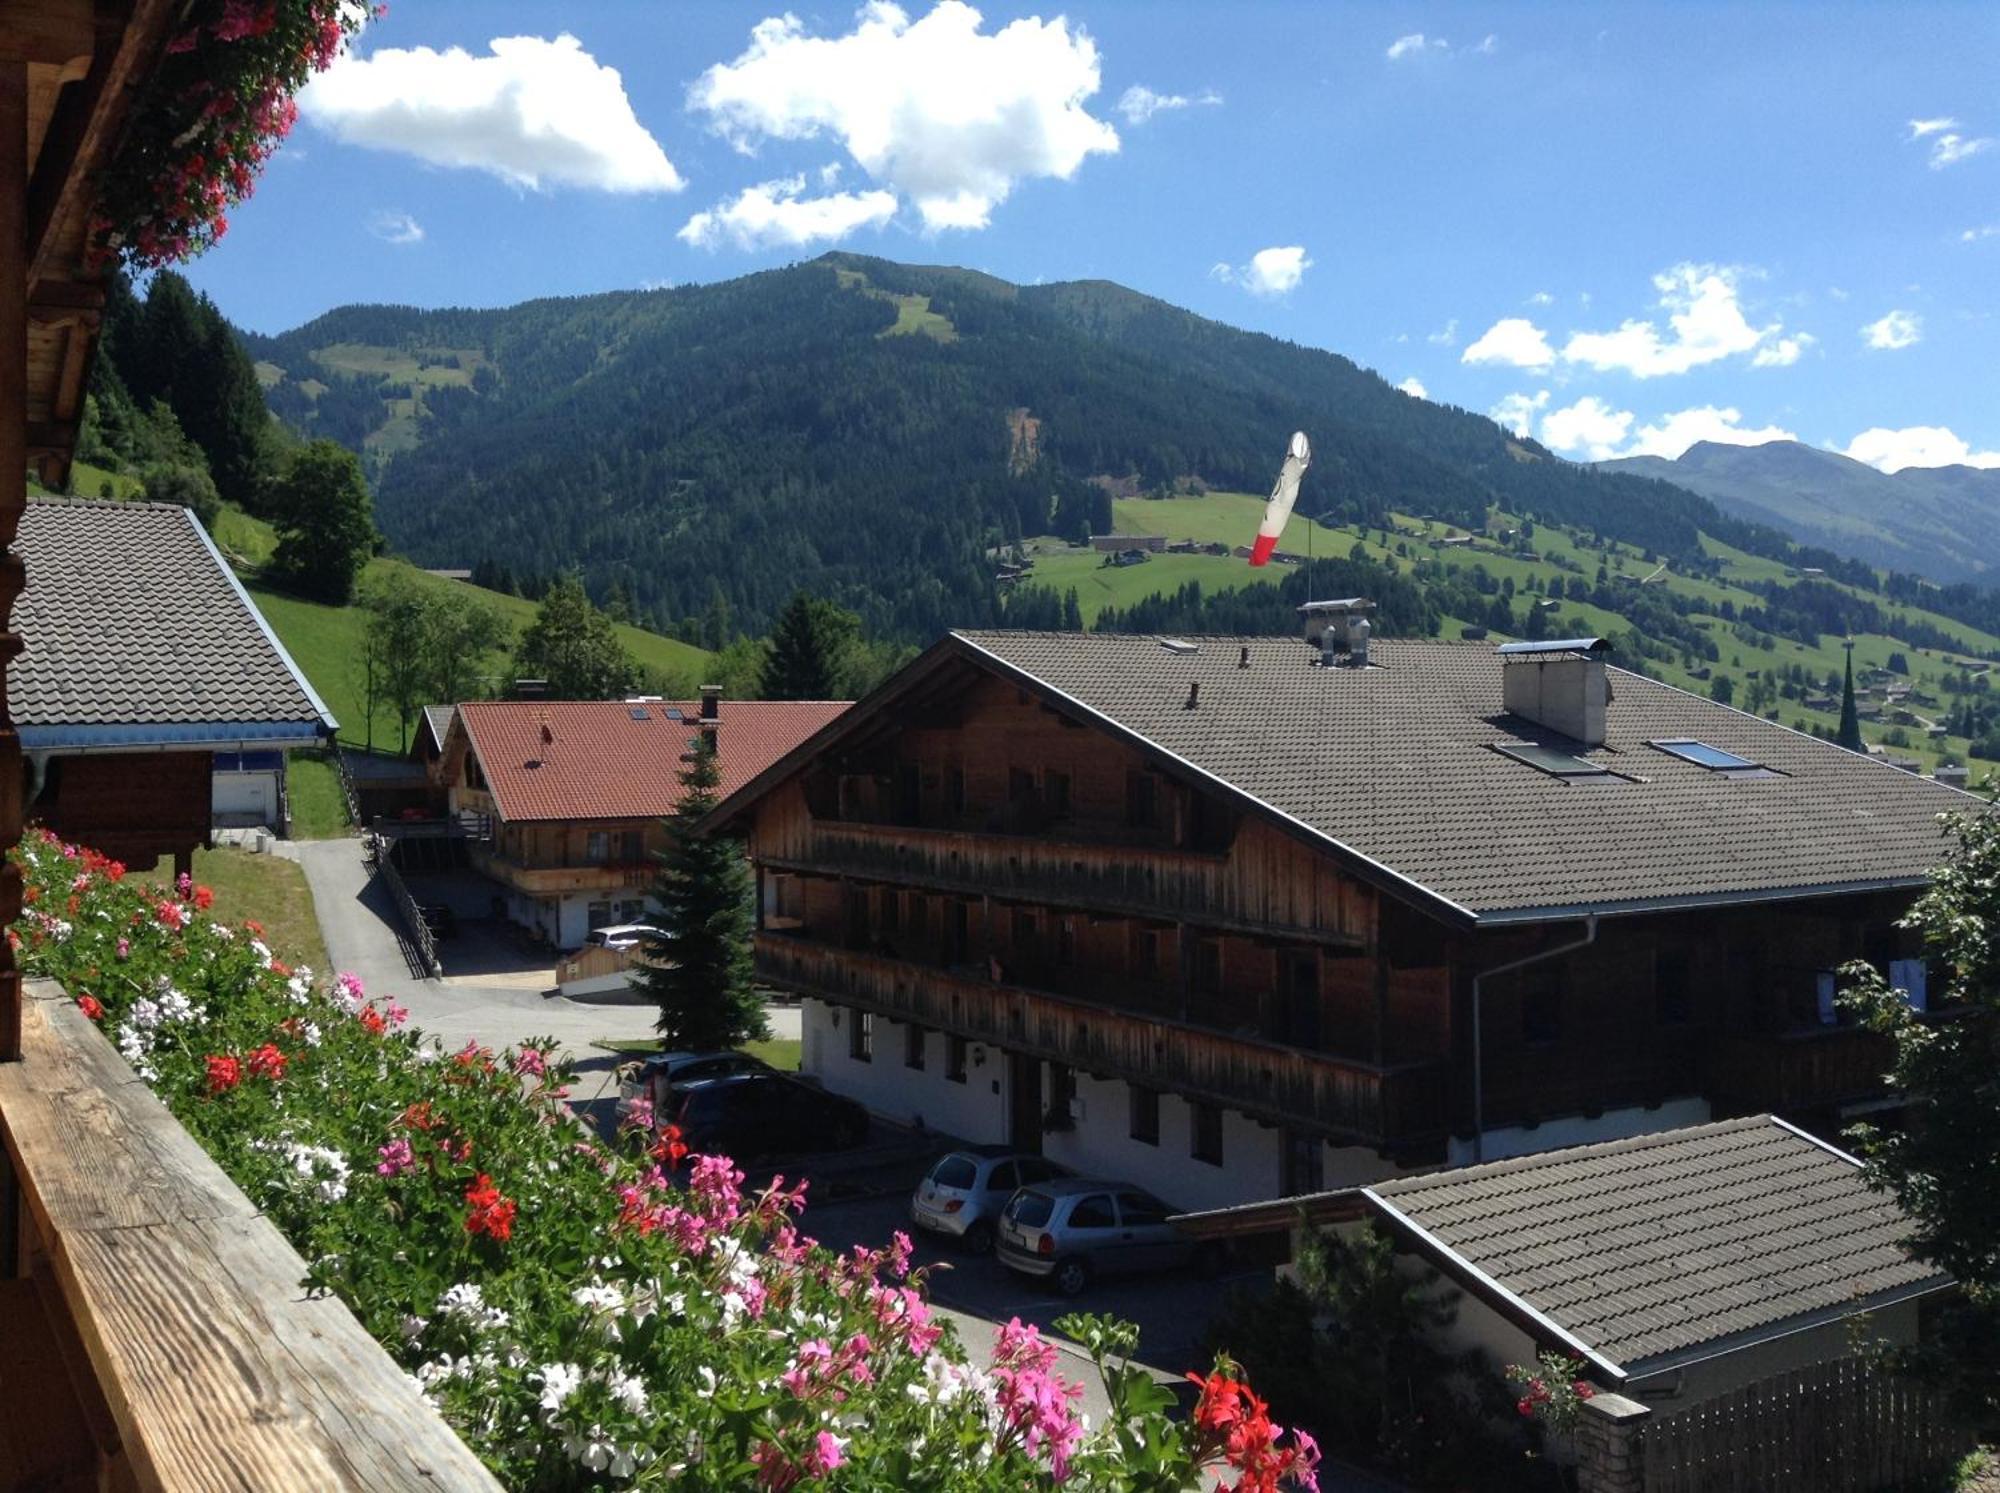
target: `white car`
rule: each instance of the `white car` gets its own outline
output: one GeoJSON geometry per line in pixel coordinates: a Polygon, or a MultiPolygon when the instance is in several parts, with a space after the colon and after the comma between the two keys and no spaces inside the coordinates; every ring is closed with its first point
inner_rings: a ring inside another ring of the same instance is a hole
{"type": "Polygon", "coordinates": [[[600,927],[592,930],[586,936],[586,946],[623,950],[634,948],[648,935],[657,934],[659,930],[644,924],[623,924],[600,927]]]}
{"type": "Polygon", "coordinates": [[[1016,1189],[1067,1175],[1066,1170],[1040,1156],[1001,1147],[972,1147],[954,1151],[940,1157],[917,1187],[910,1201],[910,1220],[921,1229],[957,1237],[968,1253],[983,1255],[993,1248],[1001,1212],[1016,1189]]]}

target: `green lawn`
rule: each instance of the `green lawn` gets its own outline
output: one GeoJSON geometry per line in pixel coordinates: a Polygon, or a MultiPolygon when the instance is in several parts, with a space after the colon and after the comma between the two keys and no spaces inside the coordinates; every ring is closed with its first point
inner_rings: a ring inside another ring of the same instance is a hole
{"type": "Polygon", "coordinates": [[[140,498],[144,493],[144,484],[138,478],[106,470],[77,460],[71,467],[71,492],[78,497],[95,497],[110,496],[123,499],[140,498]]]}
{"type": "Polygon", "coordinates": [[[295,862],[264,854],[250,854],[236,848],[199,849],[193,858],[193,880],[212,889],[216,897],[210,913],[219,921],[235,925],[251,919],[265,927],[265,941],[279,958],[294,965],[306,964],[319,973],[329,973],[328,958],[316,917],[312,896],[302,868],[295,862]]]}
{"type": "Polygon", "coordinates": [[[320,754],[291,753],[287,765],[287,784],[292,816],[292,836],[298,839],[321,839],[342,837],[352,832],[336,769],[320,754]]]}
{"type": "MultiPolygon", "coordinates": [[[[760,1059],[774,1069],[791,1072],[799,1071],[802,1059],[802,1043],[795,1039],[775,1039],[768,1041],[747,1042],[737,1049],[760,1059]]],[[[591,1046],[623,1057],[642,1058],[661,1052],[661,1042],[654,1038],[610,1039],[594,1041],[591,1046]]]]}

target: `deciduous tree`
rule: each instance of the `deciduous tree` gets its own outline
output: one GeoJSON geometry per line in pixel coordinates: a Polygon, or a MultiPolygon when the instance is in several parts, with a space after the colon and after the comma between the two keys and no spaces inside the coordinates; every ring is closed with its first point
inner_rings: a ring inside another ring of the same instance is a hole
{"type": "Polygon", "coordinates": [[[577,574],[567,571],[556,580],[540,603],[535,619],[522,638],[516,661],[521,676],[546,679],[550,697],[562,699],[613,699],[629,691],[640,674],[637,665],[618,638],[613,622],[592,604],[577,574]]]}
{"type": "Polygon", "coordinates": [[[273,561],[274,570],[288,588],[315,599],[343,606],[352,596],[357,577],[378,542],[368,487],[358,459],[347,449],[323,438],[298,449],[272,490],[273,519],[280,537],[273,561]]]}

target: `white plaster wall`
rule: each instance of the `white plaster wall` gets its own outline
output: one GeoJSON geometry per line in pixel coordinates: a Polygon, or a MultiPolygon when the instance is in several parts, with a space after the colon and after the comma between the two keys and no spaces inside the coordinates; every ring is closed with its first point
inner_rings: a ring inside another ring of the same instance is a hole
{"type": "MultiPolygon", "coordinates": [[[[1614,1140],[1706,1123],[1712,1118],[1709,1103],[1703,1098],[1687,1098],[1665,1102],[1656,1108],[1634,1107],[1607,1111],[1593,1119],[1575,1116],[1546,1121],[1534,1127],[1508,1127],[1486,1131],[1483,1160],[1492,1161],[1575,1146],[1614,1140]]],[[[1469,1137],[1452,1137],[1449,1142],[1448,1165],[1461,1166],[1473,1163],[1473,1144],[1469,1137]]]]}
{"type": "Polygon", "coordinates": [[[968,1142],[999,1143],[1007,1138],[1005,1059],[997,1049],[971,1044],[964,1084],[946,1078],[947,1036],[934,1030],[925,1034],[925,1067],[919,1071],[906,1065],[906,1025],[879,1016],[875,1019],[872,1061],[856,1061],[850,1054],[851,1009],[842,1009],[840,1027],[832,1025],[833,1005],[810,997],[801,1000],[802,1070],[832,1091],[859,1101],[872,1112],[904,1124],[918,1124],[968,1142]]]}
{"type": "Polygon", "coordinates": [[[1192,1158],[1192,1107],[1177,1095],[1161,1095],[1158,1146],[1131,1139],[1129,1087],[1119,1079],[1100,1080],[1077,1072],[1074,1085],[1083,1111],[1073,1130],[1045,1134],[1042,1149],[1052,1159],[1083,1174],[1133,1182],[1181,1209],[1196,1210],[1276,1197],[1281,1161],[1280,1131],[1263,1128],[1239,1112],[1223,1111],[1223,1164],[1219,1167],[1192,1158]]]}

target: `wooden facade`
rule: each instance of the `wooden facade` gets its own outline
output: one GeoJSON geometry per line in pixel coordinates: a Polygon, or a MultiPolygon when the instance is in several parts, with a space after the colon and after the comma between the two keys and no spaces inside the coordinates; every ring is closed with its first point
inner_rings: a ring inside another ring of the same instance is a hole
{"type": "Polygon", "coordinates": [[[769,983],[819,999],[1227,1108],[1335,1144],[1367,1144],[1403,1162],[1441,1158],[1451,1137],[1698,1101],[1716,1117],[1769,1108],[1826,1128],[1838,1107],[1880,1095],[1883,1054],[1874,1038],[1823,1020],[1821,977],[1851,958],[1887,963],[1915,952],[1893,923],[1908,901],[1896,894],[1607,919],[1590,947],[1482,984],[1483,1126],[1473,1116],[1472,982],[1480,972],[1575,938],[1575,923],[1497,931],[1451,924],[1350,871],[1324,846],[1222,798],[1014,684],[959,663],[954,683],[851,733],[749,801],[743,813],[760,885],[759,975],[769,983]]]}
{"type": "Polygon", "coordinates": [[[138,869],[162,859],[170,859],[177,874],[191,870],[193,851],[207,844],[211,827],[213,754],[207,751],[167,752],[143,754],[90,754],[52,757],[43,769],[41,791],[30,808],[30,816],[70,842],[87,845],[138,869]]]}

